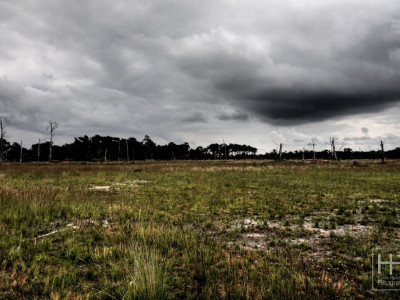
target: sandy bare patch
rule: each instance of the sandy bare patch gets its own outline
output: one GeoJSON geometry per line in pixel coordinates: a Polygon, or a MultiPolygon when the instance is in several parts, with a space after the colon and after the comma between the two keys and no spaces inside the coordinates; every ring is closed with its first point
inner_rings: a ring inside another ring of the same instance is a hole
{"type": "Polygon", "coordinates": [[[242,229],[246,230],[262,225],[264,225],[264,222],[260,220],[250,218],[246,218],[244,219],[239,219],[235,221],[231,228],[231,230],[235,230],[242,229]]]}
{"type": "Polygon", "coordinates": [[[112,185],[94,186],[91,187],[87,190],[91,191],[110,192],[114,191],[118,191],[121,189],[119,188],[128,187],[126,188],[138,187],[144,184],[148,183],[148,181],[144,180],[127,180],[129,181],[113,183],[112,185]]]}
{"type": "Polygon", "coordinates": [[[194,167],[190,168],[191,171],[198,172],[219,172],[223,171],[240,172],[253,171],[259,169],[259,167],[255,166],[250,166],[246,165],[244,166],[220,166],[200,167],[194,167]]]}
{"type": "Polygon", "coordinates": [[[232,241],[228,242],[229,247],[230,246],[239,246],[239,248],[246,250],[255,250],[268,251],[271,249],[268,245],[267,234],[265,233],[243,233],[245,234],[241,234],[237,240],[233,242],[232,241]]]}
{"type": "Polygon", "coordinates": [[[91,191],[102,191],[109,192],[111,188],[111,186],[94,186],[88,189],[91,191]]]}
{"type": "Polygon", "coordinates": [[[149,182],[145,180],[130,180],[123,182],[119,182],[112,185],[121,186],[136,187],[145,184],[149,182]]]}
{"type": "Polygon", "coordinates": [[[237,234],[236,240],[228,242],[228,245],[245,250],[262,251],[272,251],[277,247],[287,245],[308,247],[307,258],[317,262],[325,259],[330,256],[331,252],[325,247],[332,237],[337,236],[349,236],[353,238],[361,238],[366,236],[373,231],[374,227],[369,225],[355,224],[350,224],[338,225],[334,228],[316,228],[312,221],[315,216],[325,215],[325,211],[319,215],[317,211],[314,216],[307,217],[301,225],[297,224],[285,225],[283,221],[279,221],[273,220],[269,221],[265,221],[249,218],[245,218],[241,220],[236,220],[229,231],[240,230],[243,232],[237,234]]]}
{"type": "Polygon", "coordinates": [[[376,198],[377,199],[369,199],[368,201],[372,203],[382,203],[389,202],[389,201],[384,199],[380,199],[376,198]]]}

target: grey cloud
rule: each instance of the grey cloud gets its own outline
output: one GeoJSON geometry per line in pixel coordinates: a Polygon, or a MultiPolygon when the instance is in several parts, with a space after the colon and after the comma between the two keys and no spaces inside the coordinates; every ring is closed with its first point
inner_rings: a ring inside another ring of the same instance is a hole
{"type": "Polygon", "coordinates": [[[297,143],[304,143],[307,141],[303,139],[294,139],[293,141],[297,143]]]}
{"type": "Polygon", "coordinates": [[[371,138],[367,136],[363,136],[359,137],[346,137],[342,139],[345,141],[366,141],[371,140],[371,138]]]}
{"type": "Polygon", "coordinates": [[[24,104],[23,106],[22,100],[24,96],[24,91],[23,87],[18,84],[18,83],[8,79],[4,77],[5,78],[0,78],[0,117],[5,119],[8,124],[12,124],[16,121],[15,117],[22,117],[19,115],[24,115],[24,111],[25,113],[27,108],[24,104]]]}
{"type": "Polygon", "coordinates": [[[203,114],[199,112],[194,112],[194,113],[186,117],[182,118],[182,121],[190,123],[203,123],[207,122],[207,120],[203,114]]]}
{"type": "Polygon", "coordinates": [[[361,130],[365,135],[368,135],[368,128],[364,127],[362,127],[361,130]]]}
{"type": "Polygon", "coordinates": [[[241,121],[245,121],[249,120],[249,115],[245,113],[239,112],[237,113],[230,114],[226,113],[222,113],[217,116],[217,119],[220,120],[225,121],[230,120],[241,121]]]}
{"type": "Polygon", "coordinates": [[[390,134],[385,135],[387,136],[382,139],[385,139],[393,141],[398,141],[400,137],[398,135],[389,133],[390,134]]]}
{"type": "Polygon", "coordinates": [[[208,125],[214,134],[218,129],[218,120],[247,121],[250,125],[260,121],[277,125],[301,124],[365,112],[377,112],[398,102],[400,94],[398,79],[400,75],[400,26],[393,13],[399,10],[400,4],[392,0],[372,1],[344,0],[326,2],[306,0],[301,6],[277,1],[250,1],[207,0],[194,2],[173,0],[139,1],[82,1],[78,2],[44,0],[39,2],[29,1],[0,2],[0,114],[13,120],[14,125],[43,132],[43,122],[51,118],[62,124],[66,134],[74,135],[106,132],[130,134],[134,132],[158,134],[162,139],[173,134],[165,127],[181,130],[182,122],[199,124],[197,132],[208,125]],[[10,80],[1,79],[6,74],[10,80]]]}

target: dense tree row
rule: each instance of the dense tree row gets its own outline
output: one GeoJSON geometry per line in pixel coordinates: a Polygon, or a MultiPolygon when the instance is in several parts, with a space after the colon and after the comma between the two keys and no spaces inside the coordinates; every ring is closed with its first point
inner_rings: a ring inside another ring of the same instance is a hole
{"type": "MultiPolygon", "coordinates": [[[[382,155],[381,151],[373,151],[375,150],[367,151],[354,151],[350,148],[345,148],[341,151],[336,151],[338,159],[343,160],[373,159],[381,159],[382,155]]],[[[310,159],[314,159],[314,152],[309,150],[301,151],[295,150],[297,151],[282,152],[282,159],[288,160],[295,159],[299,160],[304,159],[308,160],[310,159]]],[[[315,158],[318,159],[328,160],[329,159],[334,159],[331,151],[327,150],[321,151],[315,151],[315,158]]],[[[386,159],[400,159],[400,147],[397,148],[387,151],[386,150],[384,154],[386,159]]],[[[257,156],[266,159],[278,159],[278,154],[276,150],[273,150],[272,152],[257,156]]]]}
{"type": "Polygon", "coordinates": [[[51,147],[51,142],[33,144],[30,149],[22,148],[22,156],[21,155],[21,145],[17,143],[11,144],[3,138],[4,157],[3,161],[20,161],[21,157],[23,161],[49,161],[50,148],[52,148],[52,160],[91,161],[120,161],[143,160],[176,160],[191,159],[195,160],[202,159],[233,159],[255,158],[258,150],[252,146],[233,144],[212,144],[205,148],[200,146],[194,149],[191,148],[188,143],[178,144],[171,142],[166,145],[157,145],[147,134],[141,142],[134,137],[126,139],[115,137],[96,135],[90,138],[86,135],[82,137],[76,137],[72,143],[61,146],[54,145],[51,147]]]}
{"type": "MultiPolygon", "coordinates": [[[[21,144],[15,143],[12,144],[5,139],[1,140],[3,152],[3,161],[49,161],[50,149],[52,147],[52,159],[60,161],[68,160],[75,161],[121,161],[144,160],[181,160],[188,159],[195,160],[218,159],[278,159],[279,157],[277,150],[263,154],[257,154],[257,148],[246,145],[232,144],[223,144],[213,143],[206,147],[191,148],[188,143],[178,144],[171,142],[165,145],[157,145],[147,134],[141,142],[134,137],[126,139],[115,137],[95,135],[91,137],[85,136],[75,138],[73,142],[62,146],[53,145],[50,141],[34,144],[28,149],[23,147],[21,152],[21,144]]],[[[308,150],[302,151],[283,151],[281,158],[285,160],[298,159],[313,159],[315,154],[315,159],[332,159],[332,153],[327,150],[313,152],[308,150]]],[[[381,159],[381,151],[354,151],[348,147],[336,152],[339,159],[381,159]]],[[[389,159],[400,159],[400,147],[385,152],[385,156],[389,159]]]]}

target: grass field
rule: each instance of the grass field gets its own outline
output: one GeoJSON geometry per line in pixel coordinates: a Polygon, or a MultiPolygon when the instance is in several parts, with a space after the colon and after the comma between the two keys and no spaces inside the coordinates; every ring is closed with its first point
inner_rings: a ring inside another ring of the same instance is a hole
{"type": "Polygon", "coordinates": [[[371,289],[371,253],[375,247],[399,247],[400,163],[394,161],[382,166],[377,162],[361,162],[358,166],[348,162],[318,164],[295,162],[239,161],[138,162],[130,164],[83,164],[76,163],[34,164],[2,164],[0,168],[0,298],[104,299],[233,298],[263,299],[306,298],[389,298],[396,295],[392,292],[376,292],[371,289]]]}

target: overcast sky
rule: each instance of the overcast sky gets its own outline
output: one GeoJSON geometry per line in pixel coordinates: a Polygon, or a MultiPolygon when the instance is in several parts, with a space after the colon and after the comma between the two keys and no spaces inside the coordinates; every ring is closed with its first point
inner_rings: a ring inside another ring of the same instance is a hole
{"type": "Polygon", "coordinates": [[[64,0],[18,1],[0,0],[0,116],[7,123],[8,141],[23,141],[27,146],[48,135],[46,129],[48,120],[58,121],[55,144],[72,142],[74,136],[101,134],[142,139],[146,133],[158,144],[188,142],[193,147],[218,142],[251,144],[261,152],[270,151],[282,142],[287,149],[308,147],[313,138],[322,149],[332,136],[340,139],[340,145],[356,149],[377,149],[381,138],[389,148],[400,147],[400,1],[392,0],[275,0],[205,0],[199,1],[179,0],[115,1],[97,0],[68,1],[64,0]]]}

